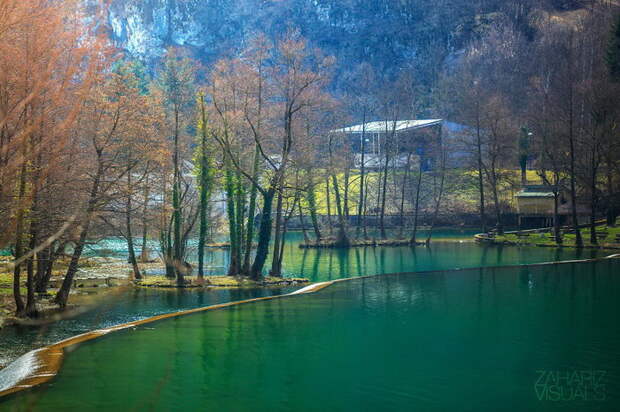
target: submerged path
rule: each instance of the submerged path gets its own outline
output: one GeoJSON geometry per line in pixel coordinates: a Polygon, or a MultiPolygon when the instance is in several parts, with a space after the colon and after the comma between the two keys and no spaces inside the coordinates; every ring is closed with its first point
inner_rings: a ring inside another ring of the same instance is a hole
{"type": "Polygon", "coordinates": [[[19,358],[0,372],[0,397],[47,382],[53,378],[61,367],[66,348],[95,339],[109,333],[136,327],[163,320],[181,316],[255,302],[316,292],[336,282],[332,281],[316,283],[287,294],[267,296],[213,305],[159,315],[81,334],[30,352],[19,358]]]}
{"type": "MultiPolygon", "coordinates": [[[[218,304],[181,311],[159,315],[81,334],[73,337],[28,353],[17,360],[0,372],[0,397],[24,390],[48,381],[56,376],[60,368],[67,349],[84,342],[90,341],[113,332],[130,329],[134,329],[155,322],[197,313],[221,309],[263,301],[293,297],[317,292],[336,283],[359,279],[372,278],[377,276],[365,276],[346,279],[340,279],[316,283],[286,294],[259,297],[232,302],[218,304]]],[[[587,259],[558,262],[546,262],[529,265],[508,265],[500,268],[513,268],[518,267],[531,268],[554,265],[596,262],[608,259],[620,258],[619,254],[614,254],[601,259],[587,259]]],[[[463,271],[470,271],[473,269],[459,269],[463,271]]],[[[423,271],[417,275],[424,275],[423,271]]],[[[429,275],[433,272],[425,272],[429,275]]]]}

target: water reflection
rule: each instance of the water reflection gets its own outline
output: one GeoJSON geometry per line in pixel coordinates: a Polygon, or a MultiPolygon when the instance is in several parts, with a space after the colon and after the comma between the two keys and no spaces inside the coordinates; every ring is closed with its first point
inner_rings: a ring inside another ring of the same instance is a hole
{"type": "MultiPolygon", "coordinates": [[[[463,243],[433,242],[429,247],[369,247],[345,249],[299,249],[302,234],[290,232],[286,243],[283,269],[286,276],[303,276],[314,282],[343,278],[380,274],[439,270],[496,265],[510,265],[596,257],[606,253],[592,249],[585,250],[527,247],[504,247],[482,246],[471,242],[463,243]]],[[[124,288],[99,307],[72,319],[68,319],[43,328],[25,327],[0,329],[0,365],[33,348],[53,342],[90,330],[126,322],[167,312],[267,295],[287,293],[295,288],[262,290],[244,289],[211,291],[207,290],[169,290],[124,288]]],[[[227,250],[210,250],[207,256],[210,274],[224,274],[229,254],[227,250]]],[[[485,299],[486,289],[496,287],[494,270],[480,270],[477,286],[480,299],[485,299]]],[[[98,245],[116,256],[123,256],[125,242],[109,240],[98,245]]],[[[537,279],[544,291],[553,291],[557,286],[558,278],[545,275],[537,279]]],[[[533,293],[537,285],[524,270],[520,276],[522,288],[533,293]]],[[[433,281],[437,281],[443,277],[433,274],[433,281]]],[[[486,299],[497,299],[497,295],[491,294],[486,299]]],[[[433,300],[428,296],[415,296],[419,298],[433,300]]],[[[471,234],[465,233],[463,238],[468,238],[471,234]]],[[[550,272],[558,269],[549,267],[550,272]]]]}
{"type": "MultiPolygon", "coordinates": [[[[573,259],[592,258],[605,253],[594,249],[584,250],[530,247],[500,246],[481,246],[470,241],[475,230],[443,230],[435,233],[437,241],[431,243],[430,247],[370,247],[346,249],[300,249],[299,245],[304,236],[298,232],[288,232],[284,252],[283,270],[284,276],[299,276],[306,277],[313,281],[322,281],[340,278],[375,274],[450,269],[459,268],[521,264],[573,259]],[[448,239],[452,242],[441,241],[448,239]]],[[[224,249],[209,249],[206,254],[206,274],[211,275],[225,275],[229,257],[229,251],[224,249]]],[[[103,252],[115,256],[126,257],[126,246],[124,241],[112,239],[107,239],[99,244],[91,247],[90,253],[95,254],[103,252]]],[[[149,274],[161,274],[162,270],[153,270],[149,274]]],[[[189,260],[194,261],[196,256],[190,255],[189,260]]]]}

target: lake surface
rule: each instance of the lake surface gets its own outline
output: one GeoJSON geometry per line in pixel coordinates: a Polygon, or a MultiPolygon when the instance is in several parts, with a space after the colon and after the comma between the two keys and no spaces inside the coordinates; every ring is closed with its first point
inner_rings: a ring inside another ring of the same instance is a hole
{"type": "Polygon", "coordinates": [[[51,383],[9,398],[0,408],[4,410],[239,410],[274,411],[355,410],[493,411],[506,410],[615,410],[620,396],[620,264],[618,260],[547,266],[480,269],[380,276],[338,283],[317,293],[253,303],[171,319],[115,333],[81,345],[67,354],[61,372],[51,383]]]}
{"type": "MultiPolygon", "coordinates": [[[[593,258],[611,253],[593,249],[578,250],[567,248],[521,247],[515,246],[484,246],[473,242],[473,235],[478,231],[474,229],[442,229],[434,232],[433,241],[429,247],[422,246],[412,247],[370,247],[343,249],[300,249],[299,245],[303,239],[301,232],[291,232],[287,234],[283,263],[283,277],[305,277],[313,281],[321,281],[367,275],[489,266],[513,265],[565,260],[593,258]]],[[[211,275],[222,275],[226,274],[230,251],[219,249],[208,249],[206,255],[206,274],[211,275]]],[[[127,257],[126,242],[119,239],[107,239],[90,248],[89,253],[95,255],[105,254],[123,258],[127,257]]],[[[190,252],[189,261],[195,263],[196,259],[195,251],[190,242],[190,252]]],[[[269,270],[271,262],[270,257],[265,266],[265,274],[269,270]]],[[[163,274],[163,271],[152,271],[151,274],[163,274]]],[[[156,244],[151,244],[151,250],[156,250],[156,244]]],[[[421,240],[425,235],[423,230],[420,235],[421,240]]]]}
{"type": "MultiPolygon", "coordinates": [[[[610,252],[591,249],[582,250],[533,247],[519,247],[485,246],[474,243],[470,239],[477,230],[467,229],[442,230],[435,231],[436,242],[431,243],[430,247],[371,247],[344,249],[300,249],[301,233],[292,232],[287,235],[283,268],[284,276],[293,277],[303,276],[314,282],[376,274],[413,272],[487,266],[515,265],[565,260],[594,258],[610,254],[610,252]]],[[[42,327],[25,326],[19,327],[8,327],[0,330],[0,366],[8,363],[28,351],[88,331],[169,312],[262,296],[288,293],[296,288],[221,290],[174,290],[125,287],[106,298],[106,302],[79,315],[42,327]]],[[[127,258],[126,242],[116,239],[107,239],[89,248],[89,255],[106,255],[127,258]]],[[[209,250],[207,256],[210,273],[216,275],[225,274],[228,260],[228,250],[209,250]]]]}

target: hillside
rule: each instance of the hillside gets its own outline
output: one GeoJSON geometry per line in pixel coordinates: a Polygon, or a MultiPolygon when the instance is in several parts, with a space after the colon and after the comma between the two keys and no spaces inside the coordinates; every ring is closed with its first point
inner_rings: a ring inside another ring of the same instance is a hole
{"type": "Polygon", "coordinates": [[[554,0],[545,1],[523,0],[512,2],[494,0],[479,2],[464,0],[443,0],[439,1],[417,0],[126,0],[112,0],[108,23],[114,42],[133,56],[151,63],[157,60],[169,45],[184,46],[205,62],[210,62],[219,57],[231,54],[243,46],[248,38],[260,31],[275,38],[290,28],[296,28],[315,45],[339,60],[339,76],[359,63],[368,62],[378,73],[393,74],[399,68],[415,65],[419,79],[428,84],[434,81],[440,66],[452,60],[469,41],[483,34],[494,21],[513,22],[517,28],[530,37],[535,33],[535,20],[541,11],[559,14],[579,9],[581,2],[554,0]]]}

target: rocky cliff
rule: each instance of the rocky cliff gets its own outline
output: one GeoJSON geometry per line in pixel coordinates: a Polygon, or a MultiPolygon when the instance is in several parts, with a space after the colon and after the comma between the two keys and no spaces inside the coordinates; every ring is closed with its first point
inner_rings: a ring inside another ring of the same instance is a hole
{"type": "Polygon", "coordinates": [[[340,70],[344,71],[361,62],[369,62],[380,74],[393,72],[398,68],[415,63],[421,77],[431,77],[438,71],[436,67],[473,37],[480,34],[480,26],[493,19],[507,19],[528,30],[528,16],[539,7],[556,8],[573,7],[576,0],[517,0],[509,2],[502,0],[473,1],[469,0],[111,0],[108,24],[116,44],[136,57],[152,63],[170,45],[184,46],[192,50],[197,57],[207,62],[232,53],[256,32],[263,32],[274,38],[291,27],[298,28],[304,37],[338,59],[340,70]]]}

